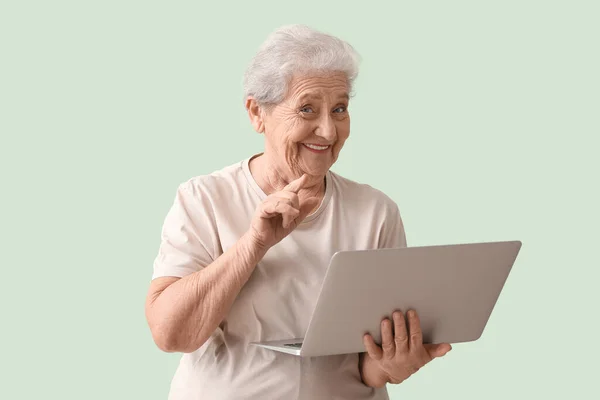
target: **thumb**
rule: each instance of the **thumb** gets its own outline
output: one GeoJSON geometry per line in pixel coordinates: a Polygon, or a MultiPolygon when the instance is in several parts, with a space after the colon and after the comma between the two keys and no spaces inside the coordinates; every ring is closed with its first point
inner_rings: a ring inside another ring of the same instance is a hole
{"type": "Polygon", "coordinates": [[[297,218],[296,219],[296,224],[300,224],[319,203],[320,199],[316,197],[311,197],[304,201],[300,208],[300,212],[297,218]]]}
{"type": "Polygon", "coordinates": [[[425,344],[423,345],[424,347],[432,358],[442,357],[443,356],[447,354],[452,348],[451,344],[446,343],[442,343],[440,344],[425,344]]]}

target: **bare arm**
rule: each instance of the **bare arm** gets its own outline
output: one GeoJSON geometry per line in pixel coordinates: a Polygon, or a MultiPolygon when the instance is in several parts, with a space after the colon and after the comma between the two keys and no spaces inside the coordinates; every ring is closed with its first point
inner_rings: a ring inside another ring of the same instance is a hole
{"type": "Polygon", "coordinates": [[[301,204],[297,193],[307,182],[307,174],[289,183],[283,190],[269,195],[258,207],[252,220],[250,229],[228,250],[206,267],[183,278],[169,277],[158,278],[152,281],[146,300],[146,317],[154,340],[158,347],[167,352],[193,352],[203,345],[227,315],[239,293],[250,277],[257,264],[264,256],[269,249],[293,231],[308,214],[319,202],[319,198],[309,198],[301,204]]]}
{"type": "Polygon", "coordinates": [[[205,268],[183,278],[171,277],[158,278],[152,281],[146,300],[146,316],[154,341],[161,350],[168,352],[192,352],[198,349],[210,336],[227,315],[235,299],[251,275],[257,263],[264,257],[266,250],[256,244],[248,234],[241,237],[233,246],[205,268]]]}

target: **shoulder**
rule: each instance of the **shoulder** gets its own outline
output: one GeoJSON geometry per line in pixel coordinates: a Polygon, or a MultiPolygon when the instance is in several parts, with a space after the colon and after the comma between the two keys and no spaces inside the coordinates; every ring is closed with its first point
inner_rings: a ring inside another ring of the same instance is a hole
{"type": "Polygon", "coordinates": [[[245,186],[245,179],[241,165],[239,162],[207,174],[193,176],[187,180],[179,184],[178,191],[184,193],[189,196],[200,199],[210,199],[214,201],[227,198],[240,189],[245,186]]]}
{"type": "Polygon", "coordinates": [[[330,171],[331,177],[342,200],[345,204],[350,203],[355,203],[362,207],[374,207],[382,211],[392,212],[392,213],[397,211],[398,207],[395,201],[385,193],[369,184],[357,182],[330,171]]]}
{"type": "Polygon", "coordinates": [[[200,226],[205,235],[209,235],[214,243],[217,243],[218,231],[218,215],[227,212],[232,200],[238,198],[244,184],[240,179],[238,171],[239,167],[235,164],[207,174],[194,176],[178,184],[174,200],[167,218],[168,222],[179,229],[185,229],[197,231],[200,226]]]}
{"type": "Polygon", "coordinates": [[[354,181],[332,173],[332,177],[335,182],[338,199],[338,209],[346,215],[352,215],[352,219],[363,228],[376,235],[376,242],[371,242],[370,246],[381,248],[406,247],[406,238],[403,221],[397,204],[391,197],[371,185],[354,181]]]}

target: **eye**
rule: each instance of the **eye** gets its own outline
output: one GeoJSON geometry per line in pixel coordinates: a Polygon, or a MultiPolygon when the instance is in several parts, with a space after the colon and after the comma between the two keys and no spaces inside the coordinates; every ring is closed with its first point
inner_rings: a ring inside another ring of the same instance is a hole
{"type": "Polygon", "coordinates": [[[313,110],[311,106],[307,105],[303,106],[300,110],[300,112],[305,113],[309,113],[313,112],[313,110]]]}
{"type": "Polygon", "coordinates": [[[337,108],[333,111],[337,113],[342,113],[346,111],[347,109],[347,107],[345,106],[341,106],[337,108]]]}

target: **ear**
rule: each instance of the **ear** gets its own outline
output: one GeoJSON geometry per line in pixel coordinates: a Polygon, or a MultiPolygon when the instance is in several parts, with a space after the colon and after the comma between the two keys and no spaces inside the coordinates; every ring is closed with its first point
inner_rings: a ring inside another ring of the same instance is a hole
{"type": "Polygon", "coordinates": [[[255,131],[259,133],[264,133],[264,125],[263,114],[264,114],[262,109],[257,102],[256,99],[251,96],[247,96],[245,104],[245,108],[246,108],[252,125],[255,131]]]}

